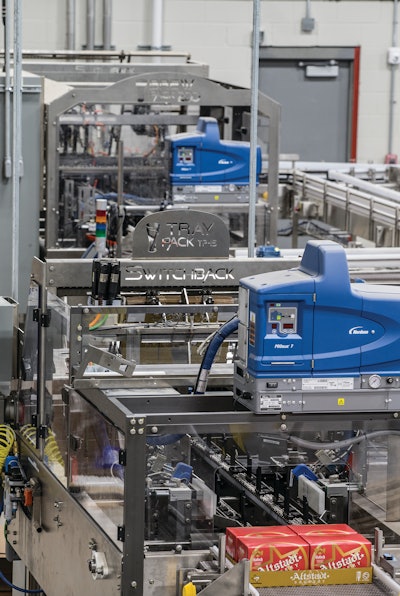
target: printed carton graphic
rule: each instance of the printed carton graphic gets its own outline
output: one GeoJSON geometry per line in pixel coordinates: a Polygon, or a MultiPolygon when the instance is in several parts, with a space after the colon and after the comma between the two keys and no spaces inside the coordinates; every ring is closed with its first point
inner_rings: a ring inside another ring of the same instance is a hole
{"type": "Polygon", "coordinates": [[[371,543],[361,535],[357,534],[344,536],[340,535],[323,537],[309,535],[304,538],[310,546],[310,569],[339,569],[361,567],[369,567],[371,564],[371,543]]]}
{"type": "Polygon", "coordinates": [[[226,528],[226,552],[235,562],[237,559],[237,544],[238,538],[255,536],[258,537],[274,537],[293,536],[294,532],[290,527],[282,525],[283,526],[260,526],[238,527],[230,527],[226,528]]]}
{"type": "Polygon", "coordinates": [[[237,551],[238,560],[245,558],[250,560],[250,571],[268,571],[270,572],[294,570],[303,570],[309,568],[309,546],[301,537],[294,535],[283,537],[244,537],[238,538],[237,551]]]}

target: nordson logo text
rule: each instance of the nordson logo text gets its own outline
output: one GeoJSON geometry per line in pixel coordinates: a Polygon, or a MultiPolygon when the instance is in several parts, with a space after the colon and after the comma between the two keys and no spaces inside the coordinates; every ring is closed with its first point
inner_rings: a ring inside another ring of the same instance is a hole
{"type": "Polygon", "coordinates": [[[360,326],[357,326],[350,329],[349,330],[349,334],[360,335],[365,335],[369,334],[369,330],[365,329],[360,326]]]}

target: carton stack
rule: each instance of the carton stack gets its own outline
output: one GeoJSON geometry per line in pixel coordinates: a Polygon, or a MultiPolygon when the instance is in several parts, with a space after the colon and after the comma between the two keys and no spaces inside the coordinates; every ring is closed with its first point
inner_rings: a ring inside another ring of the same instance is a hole
{"type": "Polygon", "coordinates": [[[345,524],[314,525],[269,526],[226,528],[226,553],[231,560],[236,562],[247,558],[250,562],[250,581],[256,587],[293,586],[345,584],[366,584],[372,582],[371,553],[371,543],[361,535],[345,524]]]}

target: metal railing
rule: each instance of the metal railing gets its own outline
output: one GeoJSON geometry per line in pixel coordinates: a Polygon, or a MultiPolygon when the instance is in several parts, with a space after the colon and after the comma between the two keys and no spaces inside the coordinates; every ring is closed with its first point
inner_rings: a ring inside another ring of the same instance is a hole
{"type": "Polygon", "coordinates": [[[369,222],[369,240],[375,240],[377,226],[382,226],[388,229],[391,235],[390,246],[398,246],[400,242],[400,193],[391,190],[391,198],[378,197],[379,187],[376,194],[371,190],[358,189],[348,183],[334,181],[314,175],[295,170],[293,174],[293,191],[304,201],[313,201],[320,206],[323,220],[328,221],[331,208],[335,207],[343,211],[346,229],[351,232],[351,216],[365,217],[369,222]],[[399,196],[396,202],[396,195],[399,196]]]}

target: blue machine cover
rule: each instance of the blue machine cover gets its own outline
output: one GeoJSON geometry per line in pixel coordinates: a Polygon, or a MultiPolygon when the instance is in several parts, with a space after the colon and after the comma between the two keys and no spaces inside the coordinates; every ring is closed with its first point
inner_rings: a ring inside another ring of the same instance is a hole
{"type": "Polygon", "coordinates": [[[240,284],[249,290],[248,370],[255,377],[357,376],[364,373],[374,373],[390,375],[400,375],[400,288],[396,286],[383,286],[350,282],[346,255],[342,246],[330,241],[310,241],[307,245],[299,268],[286,271],[272,272],[242,279],[240,284]]]}
{"type": "MultiPolygon", "coordinates": [[[[198,122],[197,129],[194,133],[190,132],[173,135],[169,139],[171,150],[171,166],[170,181],[171,185],[188,184],[234,184],[240,186],[249,184],[250,143],[238,141],[220,141],[218,122],[215,118],[207,117],[200,117],[198,122]]],[[[257,146],[257,183],[262,163],[261,148],[257,146]]]]}

